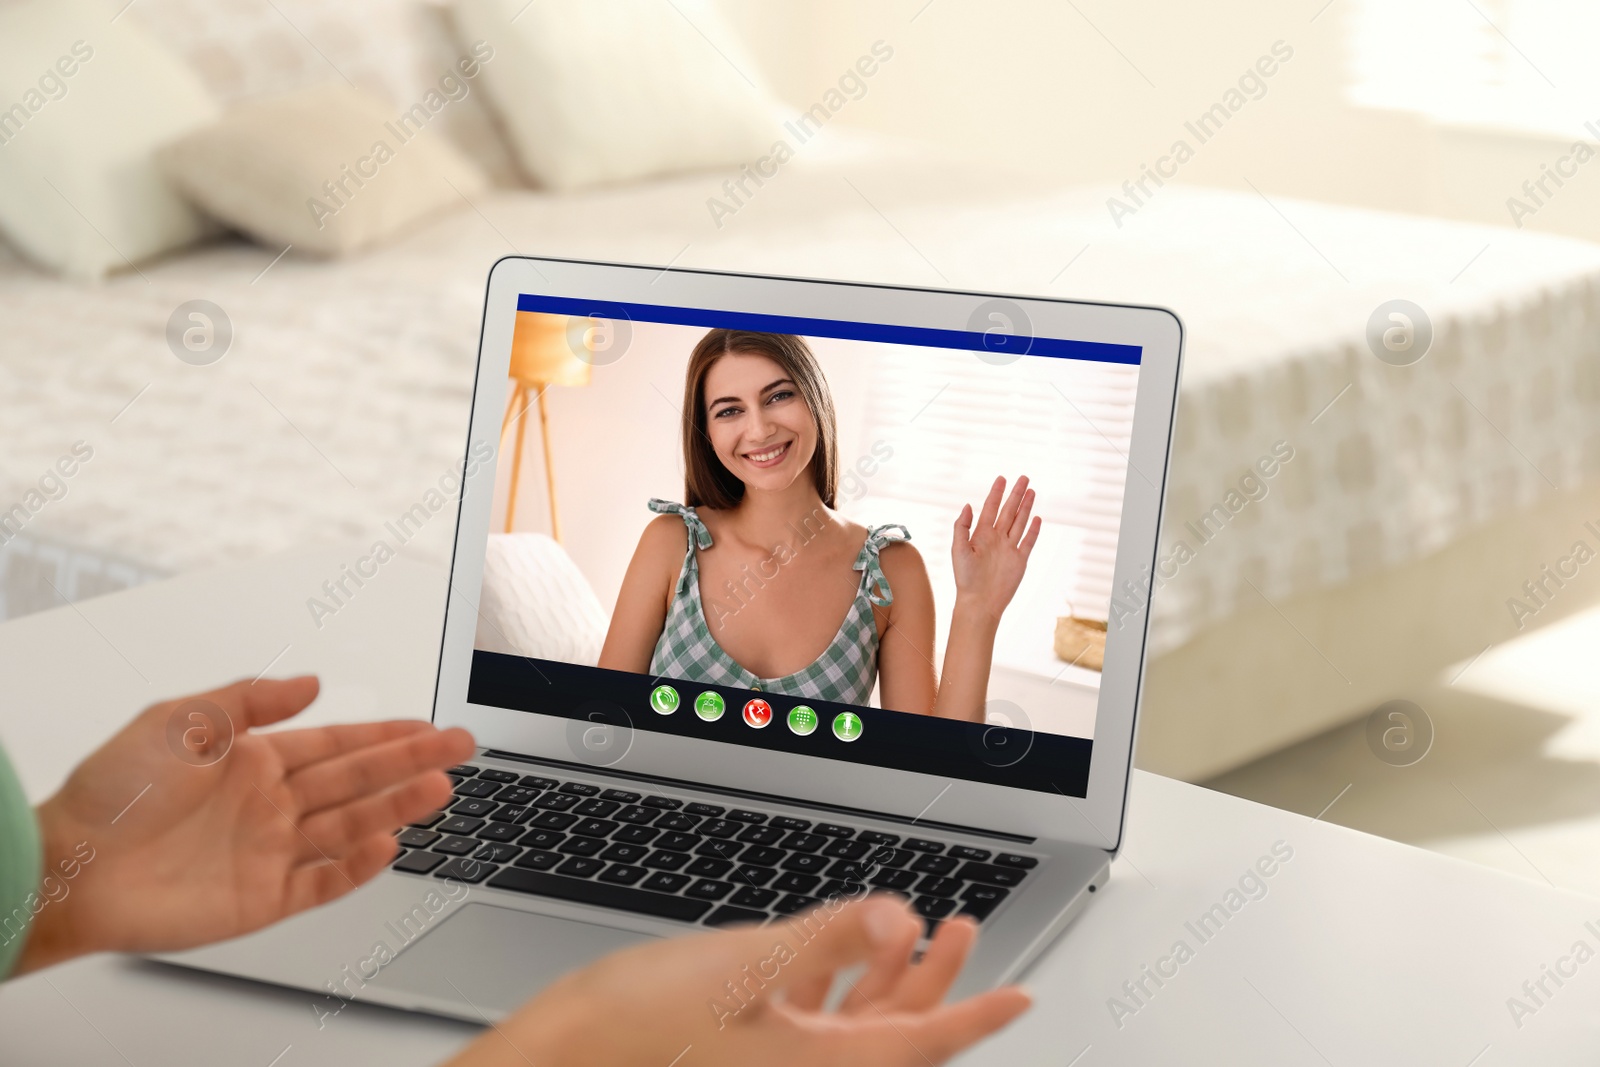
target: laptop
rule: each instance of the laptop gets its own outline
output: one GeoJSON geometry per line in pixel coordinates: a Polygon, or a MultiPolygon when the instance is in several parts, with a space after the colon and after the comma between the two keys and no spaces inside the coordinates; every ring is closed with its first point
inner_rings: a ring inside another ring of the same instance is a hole
{"type": "Polygon", "coordinates": [[[433,711],[435,724],[469,728],[482,748],[453,772],[455,800],[398,835],[401,851],[388,871],[340,900],[231,942],[161,959],[303,990],[322,1023],[353,1000],[481,1022],[499,1019],[562,974],[627,945],[740,923],[792,924],[832,900],[881,891],[902,894],[932,930],[959,914],[978,920],[982,935],[954,990],[958,997],[1016,979],[1103,887],[1122,841],[1144,665],[1151,587],[1179,376],[1183,327],[1169,310],[1038,298],[513,256],[495,264],[488,281],[433,711]],[[1014,590],[954,578],[965,504],[983,527],[983,501],[1002,475],[1010,495],[1027,474],[1039,530],[997,538],[1006,552],[1035,537],[1014,590]],[[755,565],[739,515],[810,498],[824,503],[789,526],[755,565]],[[977,587],[1004,610],[988,630],[965,617],[948,649],[958,588],[970,607],[977,587]],[[826,580],[784,581],[825,566],[826,580]]]}

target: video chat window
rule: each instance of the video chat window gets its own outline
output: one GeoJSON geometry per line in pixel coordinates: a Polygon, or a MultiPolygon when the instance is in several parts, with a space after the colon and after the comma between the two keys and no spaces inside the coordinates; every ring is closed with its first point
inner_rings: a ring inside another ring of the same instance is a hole
{"type": "Polygon", "coordinates": [[[475,646],[473,690],[532,709],[544,687],[573,700],[604,691],[635,725],[758,743],[786,734],[786,745],[831,743],[835,758],[859,759],[901,742],[902,764],[917,750],[971,746],[972,733],[994,725],[1036,736],[1092,740],[1138,368],[1136,348],[1053,342],[1011,352],[910,342],[951,340],[940,332],[659,309],[630,306],[613,315],[571,314],[565,301],[523,296],[517,318],[475,646]],[[513,670],[514,658],[546,667],[543,671],[513,670]],[[940,723],[937,742],[913,722],[940,723]]]}

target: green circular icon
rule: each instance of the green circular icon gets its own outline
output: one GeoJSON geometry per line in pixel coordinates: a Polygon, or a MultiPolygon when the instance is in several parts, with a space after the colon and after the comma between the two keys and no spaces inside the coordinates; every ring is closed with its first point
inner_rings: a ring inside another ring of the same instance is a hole
{"type": "Polygon", "coordinates": [[[678,709],[680,702],[679,693],[670,685],[660,685],[653,690],[650,696],[650,705],[655,712],[662,715],[670,715],[678,709]]]}
{"type": "Polygon", "coordinates": [[[813,709],[804,705],[799,705],[790,709],[787,715],[787,725],[794,734],[801,736],[807,736],[814,732],[819,724],[819,717],[813,709]]]}
{"type": "Polygon", "coordinates": [[[721,718],[725,709],[725,703],[723,698],[719,693],[712,691],[704,691],[696,697],[694,704],[696,714],[703,720],[709,722],[715,721],[721,718]]]}
{"type": "Polygon", "coordinates": [[[832,729],[835,737],[841,741],[852,742],[861,736],[863,729],[863,723],[859,716],[852,712],[840,712],[833,720],[832,729]]]}

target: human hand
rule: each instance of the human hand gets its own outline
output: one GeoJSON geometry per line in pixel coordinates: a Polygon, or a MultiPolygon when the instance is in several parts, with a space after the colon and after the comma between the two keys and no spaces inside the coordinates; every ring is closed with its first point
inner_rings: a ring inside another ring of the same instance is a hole
{"type": "Polygon", "coordinates": [[[1030,1006],[1028,995],[1012,986],[946,1006],[942,1002],[976,939],[976,924],[964,918],[943,923],[920,964],[909,963],[923,923],[892,896],[854,902],[832,901],[780,924],[734,929],[656,942],[614,954],[561,980],[464,1049],[446,1067],[526,1067],[527,1063],[588,1065],[677,1064],[681,1067],[856,1065],[922,1067],[941,1062],[1013,1020],[1030,1006]],[[823,1002],[840,971],[867,964],[836,1012],[823,1011],[823,1002]]]}
{"type": "Polygon", "coordinates": [[[238,683],[218,690],[149,707],[74,770],[60,791],[36,809],[48,871],[75,855],[80,864],[65,896],[40,910],[18,963],[18,973],[94,951],[170,951],[238,936],[333,899],[378,874],[397,852],[393,831],[448,802],[452,785],[442,770],[469,757],[475,748],[468,732],[410,720],[256,734],[252,729],[290,718],[311,703],[320,688],[315,677],[238,683]],[[83,842],[91,853],[73,852],[83,842]]]}
{"type": "Polygon", "coordinates": [[[1029,479],[1025,476],[1018,478],[1009,496],[1005,496],[1006,478],[998,477],[992,486],[974,527],[972,505],[965,505],[955,523],[952,558],[959,608],[978,613],[986,621],[996,624],[1017,590],[1043,523],[1036,517],[1029,521],[1036,494],[1029,486],[1029,479]]]}

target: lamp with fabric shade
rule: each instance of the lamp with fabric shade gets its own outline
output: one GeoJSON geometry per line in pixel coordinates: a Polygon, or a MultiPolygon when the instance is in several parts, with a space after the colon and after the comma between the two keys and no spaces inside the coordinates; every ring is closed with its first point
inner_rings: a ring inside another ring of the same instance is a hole
{"type": "Polygon", "coordinates": [[[512,532],[515,515],[526,424],[522,417],[531,402],[537,404],[548,493],[552,539],[560,541],[561,537],[552,449],[545,394],[551,385],[583,386],[589,384],[591,371],[587,345],[589,320],[522,311],[516,314],[509,373],[514,385],[506,413],[507,424],[515,417],[516,434],[505,519],[505,532],[512,532]]]}

